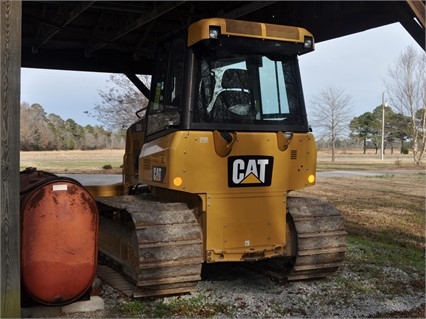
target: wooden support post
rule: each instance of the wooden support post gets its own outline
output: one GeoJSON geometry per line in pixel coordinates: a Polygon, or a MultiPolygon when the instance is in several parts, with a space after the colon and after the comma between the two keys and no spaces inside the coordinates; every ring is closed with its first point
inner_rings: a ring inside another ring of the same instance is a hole
{"type": "Polygon", "coordinates": [[[20,318],[21,311],[20,298],[20,233],[19,160],[20,86],[21,50],[21,36],[22,2],[13,0],[0,0],[0,7],[0,90],[1,94],[0,105],[0,162],[1,166],[0,177],[0,224],[1,228],[0,239],[1,243],[0,294],[0,318],[20,318]]]}

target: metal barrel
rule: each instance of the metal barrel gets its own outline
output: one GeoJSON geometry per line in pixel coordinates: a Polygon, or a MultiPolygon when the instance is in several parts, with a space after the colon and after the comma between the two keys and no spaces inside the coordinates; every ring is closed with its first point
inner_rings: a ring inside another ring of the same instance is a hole
{"type": "Polygon", "coordinates": [[[48,305],[61,305],[68,304],[79,299],[89,291],[97,272],[97,246],[99,217],[96,202],[88,191],[78,182],[70,178],[60,177],[50,173],[33,169],[28,169],[20,173],[21,231],[21,280],[24,293],[37,302],[48,305]]]}

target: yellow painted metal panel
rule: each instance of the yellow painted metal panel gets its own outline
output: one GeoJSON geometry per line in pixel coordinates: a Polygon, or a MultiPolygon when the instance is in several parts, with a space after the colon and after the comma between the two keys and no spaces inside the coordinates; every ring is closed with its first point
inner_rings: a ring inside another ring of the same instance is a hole
{"type": "MultiPolygon", "coordinates": [[[[228,157],[249,156],[268,156],[273,158],[273,165],[271,185],[266,187],[259,183],[264,193],[279,191],[285,192],[289,190],[300,189],[314,184],[307,181],[310,174],[315,176],[316,162],[316,147],[312,134],[295,134],[285,151],[281,151],[278,146],[278,138],[276,133],[256,133],[238,132],[231,151],[227,157],[221,157],[215,152],[213,132],[207,131],[181,131],[163,137],[152,143],[147,143],[143,148],[139,166],[142,171],[138,174],[143,177],[141,182],[150,184],[154,186],[163,187],[193,193],[248,193],[260,191],[257,187],[242,188],[236,187],[228,188],[228,157]],[[180,178],[180,182],[177,186],[175,181],[176,177],[180,178]]],[[[238,167],[242,170],[247,170],[243,174],[249,172],[249,167],[238,167]]],[[[257,174],[263,168],[259,166],[257,174]]]]}
{"type": "Polygon", "coordinates": [[[125,187],[123,184],[113,184],[111,185],[88,185],[83,187],[87,190],[88,190],[91,195],[95,198],[99,197],[114,196],[120,196],[126,194],[125,187]]]}
{"type": "Polygon", "coordinates": [[[223,261],[254,260],[285,254],[286,250],[286,198],[288,191],[314,185],[316,164],[316,148],[313,136],[309,133],[294,133],[286,148],[282,148],[282,136],[274,132],[251,133],[247,132],[234,132],[235,140],[227,157],[215,149],[215,137],[212,131],[180,131],[161,138],[143,147],[141,162],[143,182],[161,188],[199,195],[203,200],[201,206],[197,208],[198,218],[203,226],[205,257],[208,262],[223,261]]]}
{"type": "Polygon", "coordinates": [[[284,194],[274,194],[274,196],[264,196],[264,194],[253,194],[249,197],[224,196],[208,196],[207,222],[205,250],[210,253],[207,261],[211,262],[218,261],[238,261],[255,256],[260,259],[264,258],[277,254],[282,254],[286,241],[285,214],[286,216],[285,199],[284,194]]]}
{"type": "Polygon", "coordinates": [[[295,42],[304,43],[305,36],[313,38],[312,34],[303,28],[288,26],[268,24],[249,21],[223,19],[219,18],[211,18],[197,21],[190,26],[188,30],[188,47],[202,40],[209,39],[210,27],[212,26],[220,28],[221,34],[229,36],[235,36],[273,40],[280,41],[295,42]]]}

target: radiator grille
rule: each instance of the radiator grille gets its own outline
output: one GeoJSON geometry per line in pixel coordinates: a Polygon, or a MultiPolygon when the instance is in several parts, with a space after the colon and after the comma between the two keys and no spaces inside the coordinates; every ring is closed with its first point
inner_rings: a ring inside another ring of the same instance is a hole
{"type": "Polygon", "coordinates": [[[143,169],[146,170],[151,170],[151,161],[148,157],[147,159],[143,159],[143,169]]]}

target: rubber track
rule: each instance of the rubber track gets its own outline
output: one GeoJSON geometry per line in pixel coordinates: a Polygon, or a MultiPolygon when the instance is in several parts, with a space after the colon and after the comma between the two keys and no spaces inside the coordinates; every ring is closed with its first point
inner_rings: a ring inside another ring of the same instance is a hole
{"type": "MultiPolygon", "coordinates": [[[[197,283],[201,278],[202,254],[202,237],[201,230],[192,210],[183,203],[174,203],[158,201],[148,196],[125,195],[127,196],[101,197],[96,199],[101,210],[101,221],[100,232],[107,229],[119,238],[127,238],[127,253],[125,257],[120,259],[115,256],[109,256],[121,265],[125,276],[135,283],[134,298],[143,297],[165,295],[194,291],[197,283]],[[107,219],[102,212],[109,212],[111,216],[121,216],[107,219]]],[[[101,253],[108,255],[111,248],[104,246],[112,244],[104,243],[100,240],[100,249],[101,253]]]]}
{"type": "Polygon", "coordinates": [[[291,281],[326,277],[333,274],[342,266],[347,249],[346,244],[346,234],[344,223],[344,219],[336,208],[324,199],[305,197],[288,197],[287,204],[287,211],[293,222],[296,233],[297,239],[295,244],[297,253],[291,272],[287,277],[287,280],[291,281]]]}

